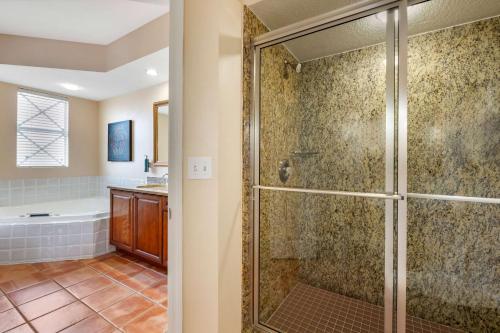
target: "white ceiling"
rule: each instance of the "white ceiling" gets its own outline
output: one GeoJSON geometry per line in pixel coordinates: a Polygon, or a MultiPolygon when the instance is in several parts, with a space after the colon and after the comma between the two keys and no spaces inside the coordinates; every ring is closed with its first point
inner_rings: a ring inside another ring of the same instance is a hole
{"type": "MultiPolygon", "coordinates": [[[[385,16],[380,14],[370,16],[287,42],[286,46],[298,60],[302,62],[348,51],[380,43],[385,41],[385,16]]],[[[433,0],[408,7],[409,31],[410,35],[436,30],[485,18],[500,15],[500,0],[433,0]]],[[[260,18],[267,27],[273,30],[341,7],[363,1],[353,0],[313,0],[309,1],[295,0],[262,0],[250,6],[251,10],[260,18]]]]}
{"type": "Polygon", "coordinates": [[[37,89],[94,100],[102,100],[117,96],[166,82],[168,81],[168,59],[169,55],[168,48],[161,50],[114,69],[108,72],[95,72],[59,69],[10,65],[0,64],[0,81],[37,89]],[[61,83],[69,83],[76,84],[84,89],[75,91],[70,91],[60,86],[61,83]],[[150,68],[155,68],[158,72],[158,76],[154,77],[148,76],[145,71],[150,68]]]}
{"type": "Polygon", "coordinates": [[[169,11],[169,0],[0,0],[0,34],[7,34],[88,43],[106,45],[120,38],[169,11]]]}

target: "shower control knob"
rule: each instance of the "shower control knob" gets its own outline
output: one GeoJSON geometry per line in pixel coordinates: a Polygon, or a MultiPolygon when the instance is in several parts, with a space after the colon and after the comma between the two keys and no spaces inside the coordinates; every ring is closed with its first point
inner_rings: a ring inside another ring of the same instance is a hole
{"type": "Polygon", "coordinates": [[[279,162],[279,166],[278,171],[281,182],[286,183],[290,175],[291,171],[291,167],[288,159],[284,159],[279,162]]]}

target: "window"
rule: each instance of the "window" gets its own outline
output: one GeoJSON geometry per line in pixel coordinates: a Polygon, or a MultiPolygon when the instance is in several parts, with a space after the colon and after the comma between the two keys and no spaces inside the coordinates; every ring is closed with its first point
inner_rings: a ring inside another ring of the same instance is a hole
{"type": "Polygon", "coordinates": [[[65,98],[26,90],[19,90],[17,94],[17,167],[68,167],[68,102],[65,98]]]}

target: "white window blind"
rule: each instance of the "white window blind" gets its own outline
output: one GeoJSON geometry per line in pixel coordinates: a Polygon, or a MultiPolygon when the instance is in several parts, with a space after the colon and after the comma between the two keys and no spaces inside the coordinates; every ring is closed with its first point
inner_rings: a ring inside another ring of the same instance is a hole
{"type": "Polygon", "coordinates": [[[26,90],[20,89],[17,94],[17,167],[57,167],[68,166],[68,101],[64,98],[26,90]]]}

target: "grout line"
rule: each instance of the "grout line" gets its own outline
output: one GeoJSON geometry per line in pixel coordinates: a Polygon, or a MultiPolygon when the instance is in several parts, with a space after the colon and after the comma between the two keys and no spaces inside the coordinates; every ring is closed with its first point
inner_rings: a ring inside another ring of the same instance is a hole
{"type": "MultiPolygon", "coordinates": [[[[88,308],[94,313],[80,320],[58,331],[59,332],[60,332],[81,322],[95,315],[105,320],[106,321],[115,328],[122,332],[122,330],[105,318],[98,312],[91,307],[85,303],[80,299],[74,295],[68,290],[57,282],[58,281],[52,280],[61,287],[76,299],[76,301],[69,304],[72,304],[76,302],[80,302],[81,303],[88,308]]],[[[102,273],[98,271],[84,263],[84,267],[87,267],[95,271],[100,275],[104,275],[102,273]]],[[[85,279],[69,286],[68,287],[68,288],[77,284],[90,280],[93,277],[86,279],[85,279]]],[[[97,290],[100,291],[107,289],[108,287],[97,290]]],[[[97,292],[97,291],[93,293],[86,296],[85,297],[89,296],[97,292]]],[[[78,269],[72,270],[74,271],[79,269],[81,268],[76,268],[78,269]]],[[[62,274],[69,273],[67,272],[66,272],[62,274]]],[[[112,303],[115,304],[117,303],[112,303]]]]}
{"type": "Polygon", "coordinates": [[[79,301],[81,303],[88,308],[94,313],[90,315],[66,327],[65,327],[58,331],[56,333],[67,329],[85,320],[97,314],[98,315],[100,315],[96,312],[90,307],[86,304],[82,302],[80,301],[82,300],[77,299],[77,301],[69,304],[72,304],[79,301]]]}
{"type": "Polygon", "coordinates": [[[4,295],[8,300],[9,300],[13,307],[12,309],[15,309],[18,314],[23,318],[24,322],[24,323],[9,329],[10,330],[17,328],[25,324],[29,324],[28,325],[35,333],[36,331],[29,321],[27,319],[25,316],[18,308],[15,304],[5,292],[4,295]]]}
{"type": "MultiPolygon", "coordinates": [[[[108,275],[104,272],[98,270],[93,267],[86,264],[86,266],[92,269],[98,273],[108,278],[119,285],[128,289],[132,291],[132,294],[110,305],[104,309],[97,313],[103,318],[110,323],[119,330],[122,331],[124,330],[115,325],[100,314],[102,312],[114,305],[134,295],[140,296],[152,302],[154,304],[141,312],[124,324],[124,327],[138,317],[143,314],[147,311],[154,305],[158,305],[161,307],[167,309],[163,305],[142,294],[140,291],[137,291],[111,276],[108,275]]],[[[135,263],[142,267],[145,269],[153,270],[145,266],[132,261],[126,258],[119,256],[126,260],[130,263],[135,263]]],[[[149,289],[145,288],[144,290],[149,289]]]]}
{"type": "MultiPolygon", "coordinates": [[[[27,324],[32,328],[34,332],[38,332],[32,324],[32,321],[42,317],[60,309],[64,307],[72,304],[79,301],[79,299],[77,298],[67,290],[60,284],[55,280],[51,278],[40,282],[39,283],[45,282],[50,280],[62,288],[58,290],[43,296],[36,298],[25,303],[21,304],[18,306],[8,297],[7,297],[11,302],[14,307],[17,311],[23,318],[26,322],[14,328],[27,324]],[[71,296],[75,298],[75,300],[74,301],[59,307],[41,315],[30,320],[26,319],[28,318],[19,310],[19,306],[29,303],[33,301],[50,295],[61,290],[68,292],[71,296]]],[[[37,284],[33,284],[24,288],[18,289],[19,290],[32,287],[37,284]]],[[[81,303],[88,307],[87,305],[82,302],[81,303]]],[[[83,319],[88,318],[87,316],[83,319]]],[[[5,296],[7,296],[6,293],[5,296]]],[[[69,327],[73,325],[68,326],[69,327]]],[[[91,308],[89,307],[92,310],[91,308]]]]}
{"type": "MultiPolygon", "coordinates": [[[[102,272],[90,266],[87,266],[90,268],[94,270],[100,274],[105,276],[118,284],[132,291],[134,293],[132,294],[137,294],[151,301],[156,304],[161,306],[165,308],[162,304],[144,295],[139,291],[137,291],[134,289],[125,284],[118,280],[117,280],[111,276],[105,274],[107,273],[103,272],[102,272]]],[[[142,291],[147,289],[150,287],[143,289],[142,291]]],[[[113,303],[113,305],[115,304],[117,303],[113,303]]]]}
{"type": "MultiPolygon", "coordinates": [[[[39,299],[52,294],[61,290],[61,289],[59,289],[45,295],[40,296],[32,299],[28,301],[18,305],[14,305],[13,301],[12,303],[13,305],[17,307],[19,307],[23,305],[39,299]]],[[[24,288],[20,289],[17,290],[12,292],[14,292],[19,291],[23,289],[26,289],[24,288]]],[[[50,280],[46,280],[41,282],[39,283],[43,283],[48,281],[50,280]]],[[[36,285],[31,285],[33,286],[25,287],[28,288],[35,286],[36,285]]],[[[4,295],[7,296],[7,294],[4,295]]],[[[59,283],[58,285],[60,286],[59,283]]],[[[61,288],[63,289],[65,288],[61,288]]]]}

